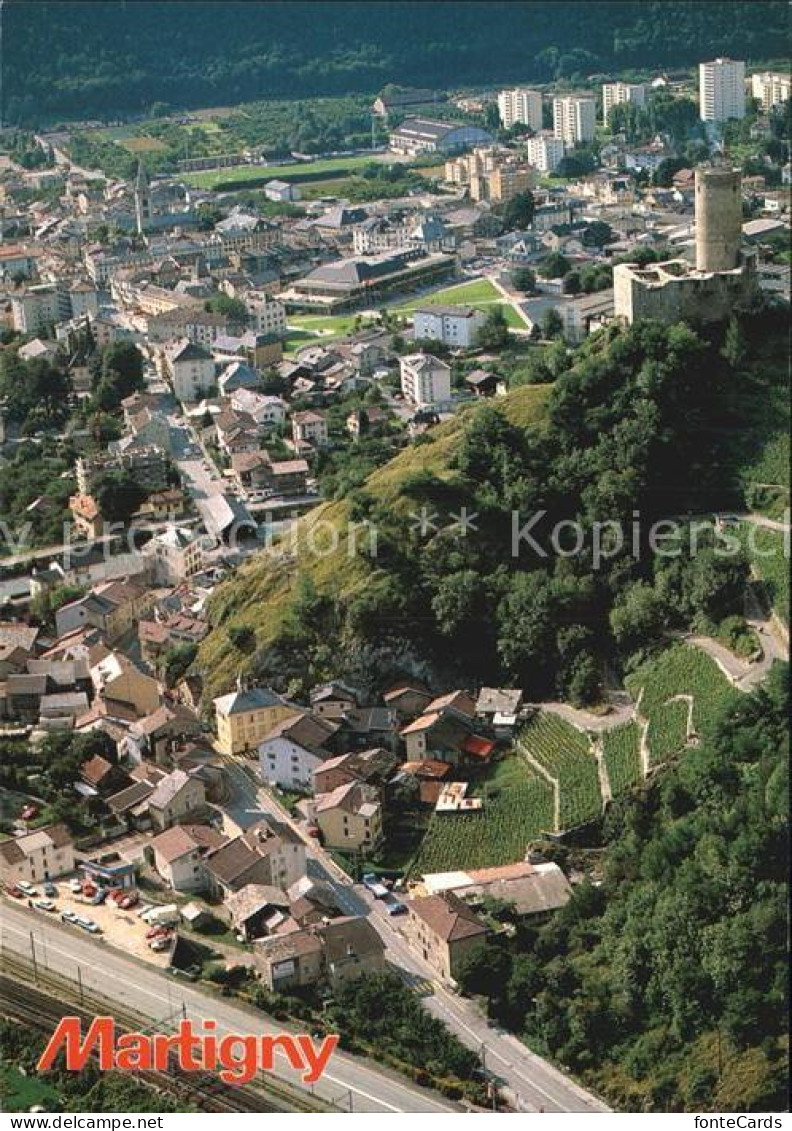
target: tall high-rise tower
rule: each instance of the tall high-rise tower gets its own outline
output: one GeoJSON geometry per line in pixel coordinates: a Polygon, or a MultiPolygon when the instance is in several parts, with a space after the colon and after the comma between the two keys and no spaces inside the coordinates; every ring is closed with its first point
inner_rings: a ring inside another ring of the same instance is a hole
{"type": "Polygon", "coordinates": [[[696,254],[696,267],[698,271],[711,272],[734,270],[739,264],[739,247],[742,228],[742,202],[740,170],[725,166],[701,166],[696,169],[695,182],[696,254]]]}
{"type": "Polygon", "coordinates": [[[134,188],[134,198],[137,233],[142,234],[148,226],[151,215],[150,190],[148,178],[143,163],[139,162],[134,188]]]}

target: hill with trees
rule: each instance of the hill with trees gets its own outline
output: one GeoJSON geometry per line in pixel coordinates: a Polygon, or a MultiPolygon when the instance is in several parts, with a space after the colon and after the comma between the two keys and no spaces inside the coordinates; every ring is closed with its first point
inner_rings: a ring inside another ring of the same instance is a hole
{"type": "MultiPolygon", "coordinates": [[[[722,554],[716,535],[699,533],[696,549],[683,522],[675,555],[658,554],[648,541],[653,522],[686,512],[699,514],[740,505],[739,467],[727,459],[733,433],[745,430],[744,397],[751,378],[743,357],[736,366],[727,357],[725,326],[705,340],[684,325],[666,327],[647,322],[625,329],[612,327],[561,358],[553,385],[525,385],[485,405],[472,405],[372,472],[365,466],[359,479],[346,475],[342,496],[317,507],[297,523],[281,543],[249,562],[216,592],[209,607],[213,630],[202,644],[197,662],[211,693],[231,687],[239,670],[298,694],[313,683],[340,676],[365,685],[409,673],[433,676],[444,685],[490,683],[530,687],[534,696],[562,697],[578,704],[597,702],[604,658],[623,670],[643,662],[672,630],[696,629],[713,635],[727,618],[740,613],[748,563],[738,549],[722,554]],[[620,546],[607,535],[612,522],[625,535],[620,546]],[[244,651],[234,644],[241,626],[247,629],[244,651]],[[640,518],[637,544],[631,534],[636,513],[640,518]]],[[[772,326],[765,315],[745,324],[747,355],[754,341],[772,339],[772,326]]]]}
{"type": "Polygon", "coordinates": [[[315,2],[251,4],[228,0],[221,4],[146,3],[141,0],[111,0],[100,5],[84,0],[28,2],[13,0],[4,6],[2,116],[4,124],[42,125],[47,122],[129,115],[253,100],[376,92],[390,82],[439,87],[478,83],[572,80],[596,73],[645,68],[680,68],[720,54],[763,61],[774,57],[788,34],[787,6],[781,0],[696,4],[679,0],[627,1],[618,4],[576,0],[561,5],[545,0],[470,2],[454,7],[452,18],[447,5],[405,0],[385,5],[350,0],[330,5],[315,2]]]}

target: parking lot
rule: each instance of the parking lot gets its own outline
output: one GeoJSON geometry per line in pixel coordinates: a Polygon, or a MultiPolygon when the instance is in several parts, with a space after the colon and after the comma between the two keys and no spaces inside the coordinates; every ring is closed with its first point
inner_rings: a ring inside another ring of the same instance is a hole
{"type": "MultiPolygon", "coordinates": [[[[72,924],[69,928],[87,937],[105,940],[114,946],[160,967],[168,966],[168,951],[155,952],[150,949],[146,937],[150,925],[138,917],[137,912],[147,903],[144,898],[133,908],[122,910],[112,901],[106,900],[102,904],[93,905],[85,898],[70,891],[69,878],[62,878],[53,882],[58,895],[50,897],[55,906],[53,911],[35,910],[35,914],[60,919],[62,912],[69,911],[94,921],[101,928],[101,934],[91,936],[78,926],[72,924]]],[[[36,885],[38,894],[34,899],[45,898],[41,885],[36,885]]],[[[13,900],[19,904],[27,903],[22,900],[13,900]]]]}

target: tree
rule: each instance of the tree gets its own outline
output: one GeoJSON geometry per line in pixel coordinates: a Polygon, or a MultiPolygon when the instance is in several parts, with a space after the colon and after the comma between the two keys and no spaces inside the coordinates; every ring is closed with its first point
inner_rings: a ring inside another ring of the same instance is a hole
{"type": "Polygon", "coordinates": [[[570,271],[572,266],[570,260],[560,252],[552,252],[540,262],[539,269],[542,276],[547,279],[562,278],[570,271]]]}
{"type": "Polygon", "coordinates": [[[506,346],[509,340],[509,333],[508,324],[500,305],[495,305],[488,311],[485,321],[475,334],[475,345],[479,348],[487,350],[498,350],[506,346]]]}
{"type": "Polygon", "coordinates": [[[601,248],[614,239],[613,231],[610,225],[604,221],[597,220],[587,225],[583,233],[582,241],[585,246],[590,247],[601,248]]]}
{"type": "Polygon", "coordinates": [[[501,214],[505,230],[508,231],[523,230],[529,227],[533,220],[535,205],[533,194],[529,191],[514,195],[502,208],[501,214]]]}
{"type": "Polygon", "coordinates": [[[581,277],[579,271],[572,269],[565,275],[563,285],[563,290],[565,294],[576,295],[580,293],[582,289],[581,277]]]}
{"type": "Polygon", "coordinates": [[[513,271],[511,277],[512,285],[518,290],[524,293],[531,293],[535,291],[536,287],[536,273],[531,269],[524,266],[513,271]]]}
{"type": "Polygon", "coordinates": [[[541,325],[542,336],[546,339],[551,339],[560,336],[563,331],[563,321],[557,309],[553,308],[548,308],[542,316],[541,325]]]}
{"type": "Polygon", "coordinates": [[[126,523],[139,508],[148,496],[148,492],[128,470],[111,470],[98,475],[94,488],[93,494],[105,522],[119,522],[126,523]]]}
{"type": "Polygon", "coordinates": [[[207,310],[226,316],[233,322],[243,325],[249,321],[249,313],[245,304],[241,299],[233,297],[220,293],[207,301],[206,306],[207,310]]]}
{"type": "Polygon", "coordinates": [[[739,370],[745,362],[747,354],[747,348],[744,335],[741,329],[737,316],[732,316],[729,320],[726,331],[722,354],[733,370],[739,370]]]}
{"type": "Polygon", "coordinates": [[[610,613],[610,626],[616,643],[623,655],[628,656],[640,649],[650,648],[660,637],[665,626],[667,613],[664,599],[652,586],[644,582],[636,582],[627,588],[622,596],[610,613]]]}
{"type": "Polygon", "coordinates": [[[130,341],[119,340],[109,344],[97,358],[95,372],[98,367],[98,373],[95,378],[93,397],[96,407],[104,411],[111,412],[116,410],[124,399],[144,388],[143,358],[136,345],[130,341]]]}

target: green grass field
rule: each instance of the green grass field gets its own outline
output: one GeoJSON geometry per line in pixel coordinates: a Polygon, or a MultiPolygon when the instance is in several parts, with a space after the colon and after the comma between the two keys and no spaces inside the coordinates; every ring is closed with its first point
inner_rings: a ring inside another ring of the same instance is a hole
{"type": "Polygon", "coordinates": [[[308,175],[312,178],[326,174],[327,180],[354,173],[367,165],[384,161],[393,163],[393,156],[373,153],[348,157],[320,159],[310,162],[299,162],[294,164],[261,166],[250,165],[186,174],[184,180],[195,187],[212,189],[215,184],[238,181],[259,181],[263,183],[275,179],[299,182],[302,177],[308,175]]]}

